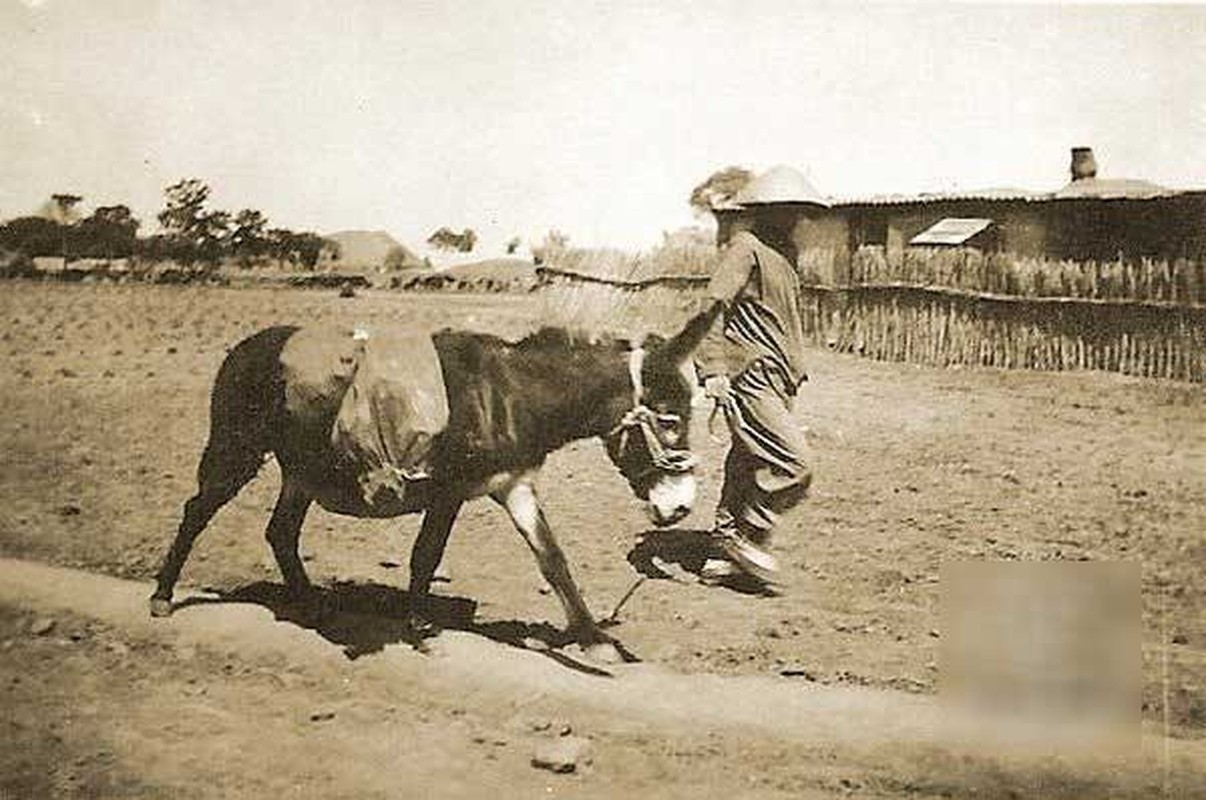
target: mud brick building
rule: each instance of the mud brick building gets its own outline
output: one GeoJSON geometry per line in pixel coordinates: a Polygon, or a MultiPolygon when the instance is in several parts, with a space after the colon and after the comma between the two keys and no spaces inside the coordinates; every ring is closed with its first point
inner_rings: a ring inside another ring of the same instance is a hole
{"type": "MultiPolygon", "coordinates": [[[[1095,157],[1089,148],[1073,148],[1069,183],[1055,192],[1036,192],[1020,189],[992,189],[972,192],[874,196],[839,199],[822,198],[801,174],[789,167],[776,167],[757,178],[760,194],[781,197],[776,213],[788,207],[796,214],[795,235],[802,262],[829,264],[838,283],[853,253],[863,247],[882,248],[889,260],[899,259],[907,247],[971,247],[1035,258],[1110,261],[1148,258],[1206,260],[1206,190],[1172,190],[1143,180],[1098,178],[1095,157]]],[[[755,214],[769,213],[767,205],[740,206],[740,193],[732,204],[715,210],[723,243],[736,227],[745,227],[755,214]]]]}

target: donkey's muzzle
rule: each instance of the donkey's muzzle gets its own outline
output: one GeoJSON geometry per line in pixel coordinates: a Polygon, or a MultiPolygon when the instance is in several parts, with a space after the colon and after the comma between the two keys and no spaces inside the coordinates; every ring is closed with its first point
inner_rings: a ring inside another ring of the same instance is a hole
{"type": "Polygon", "coordinates": [[[669,526],[685,518],[692,510],[696,495],[696,481],[694,475],[688,472],[662,474],[649,489],[647,510],[654,524],[660,527],[669,526]]]}

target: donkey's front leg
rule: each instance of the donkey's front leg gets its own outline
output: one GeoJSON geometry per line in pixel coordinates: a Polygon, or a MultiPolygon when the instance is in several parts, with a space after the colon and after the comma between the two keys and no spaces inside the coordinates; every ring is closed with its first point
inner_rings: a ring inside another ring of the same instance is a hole
{"type": "Polygon", "coordinates": [[[567,561],[541,510],[530,476],[526,476],[511,484],[505,489],[492,494],[493,498],[506,508],[513,522],[533,552],[544,577],[553,588],[562,604],[567,618],[567,631],[587,651],[591,658],[614,664],[623,658],[612,640],[597,626],[570,573],[567,561]]]}
{"type": "Polygon", "coordinates": [[[410,624],[414,631],[424,638],[438,633],[438,627],[429,615],[428,601],[430,586],[434,575],[442,559],[453,523],[462,504],[462,500],[440,497],[434,499],[425,513],[419,534],[413,546],[410,562],[411,575],[408,596],[410,624]]]}

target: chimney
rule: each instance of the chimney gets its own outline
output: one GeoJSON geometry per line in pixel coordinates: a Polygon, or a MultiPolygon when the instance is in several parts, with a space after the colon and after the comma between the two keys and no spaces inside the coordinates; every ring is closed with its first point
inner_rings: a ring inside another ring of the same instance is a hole
{"type": "Polygon", "coordinates": [[[1081,180],[1095,178],[1097,173],[1097,165],[1091,147],[1072,147],[1071,152],[1071,178],[1073,182],[1081,180]]]}

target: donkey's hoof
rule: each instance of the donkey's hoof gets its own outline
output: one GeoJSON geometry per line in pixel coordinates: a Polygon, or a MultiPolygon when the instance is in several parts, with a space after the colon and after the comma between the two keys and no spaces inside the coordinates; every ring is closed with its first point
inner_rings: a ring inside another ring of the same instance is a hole
{"type": "Polygon", "coordinates": [[[424,640],[438,636],[442,631],[441,626],[425,616],[416,614],[410,614],[407,620],[408,627],[413,635],[419,640],[424,640]]]}
{"type": "Polygon", "coordinates": [[[615,665],[624,663],[626,659],[616,644],[609,641],[580,645],[583,654],[587,660],[595,664],[608,665],[615,665]]]}
{"type": "Polygon", "coordinates": [[[151,616],[155,618],[165,618],[171,616],[173,609],[172,600],[163,598],[152,597],[149,602],[149,608],[151,616]]]}

